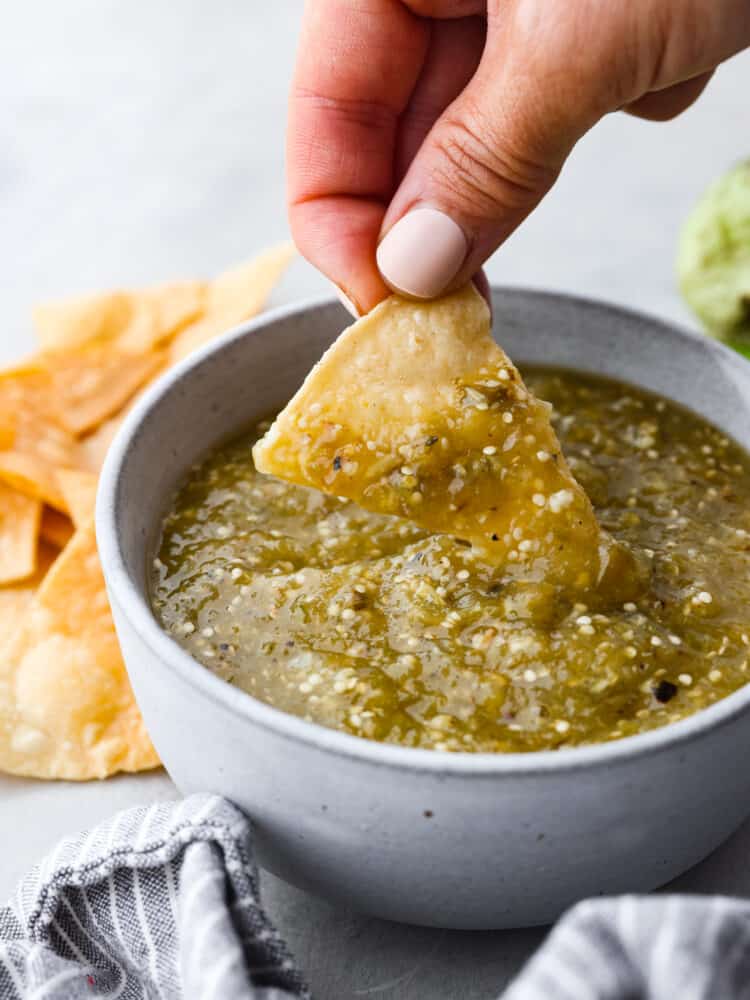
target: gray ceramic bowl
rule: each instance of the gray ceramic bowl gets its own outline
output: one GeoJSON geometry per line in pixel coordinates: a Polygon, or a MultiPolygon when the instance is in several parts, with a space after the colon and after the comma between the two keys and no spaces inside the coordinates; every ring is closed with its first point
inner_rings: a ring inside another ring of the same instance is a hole
{"type": "MultiPolygon", "coordinates": [[[[573,901],[595,894],[647,890],[663,884],[709,854],[750,813],[750,686],[689,719],[654,732],[598,746],[532,754],[447,754],[374,743],[308,723],[262,704],[210,674],[163,632],[150,611],[145,581],[163,514],[188,467],[211,447],[255,419],[281,407],[347,320],[340,306],[325,301],[270,313],[222,338],[166,375],[137,406],[112,446],[102,477],[97,514],[98,538],[115,621],[135,693],[158,752],[181,792],[217,791],[240,805],[254,818],[261,864],[294,884],[375,915],[401,921],[455,928],[500,928],[549,922],[573,901]]],[[[750,365],[715,343],[628,311],[556,295],[501,289],[493,291],[497,337],[516,361],[551,363],[611,375],[656,391],[702,413],[750,450],[750,365]]]]}

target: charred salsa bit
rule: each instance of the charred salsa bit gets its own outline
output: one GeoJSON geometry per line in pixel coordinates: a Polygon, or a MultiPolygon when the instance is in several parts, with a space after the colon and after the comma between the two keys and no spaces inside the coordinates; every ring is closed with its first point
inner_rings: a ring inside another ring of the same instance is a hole
{"type": "Polygon", "coordinates": [[[667,703],[678,693],[678,687],[674,684],[666,680],[659,680],[653,688],[654,697],[661,703],[667,703]]]}
{"type": "MultiPolygon", "coordinates": [[[[183,487],[167,520],[151,583],[154,607],[169,633],[212,672],[278,708],[359,736],[433,749],[475,751],[528,751],[610,740],[648,730],[683,717],[738,689],[750,675],[750,468],[749,458],[720,432],[678,407],[617,383],[572,374],[539,371],[527,377],[529,388],[554,405],[553,422],[574,474],[592,498],[604,528],[642,554],[651,572],[647,592],[619,603],[603,602],[595,591],[572,600],[540,574],[531,578],[487,562],[469,543],[427,532],[409,521],[364,512],[351,503],[256,474],[249,457],[254,435],[247,434],[213,454],[183,487]]],[[[550,464],[555,456],[541,449],[536,462],[550,464]]]]}

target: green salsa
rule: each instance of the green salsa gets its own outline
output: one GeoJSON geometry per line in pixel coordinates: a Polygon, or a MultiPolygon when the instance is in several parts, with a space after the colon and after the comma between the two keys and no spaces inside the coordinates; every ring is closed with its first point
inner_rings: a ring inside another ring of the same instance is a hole
{"type": "Polygon", "coordinates": [[[631,601],[613,603],[596,591],[575,595],[483,558],[481,551],[448,535],[431,534],[404,519],[365,512],[352,503],[257,473],[252,462],[251,449],[267,422],[220,448],[192,470],[167,516],[151,577],[152,607],[167,632],[213,673],[283,711],[366,738],[445,751],[530,751],[618,739],[681,719],[731,693],[747,681],[750,656],[750,459],[737,445],[705,421],[677,405],[612,380],[564,371],[533,369],[524,375],[530,390],[553,405],[553,423],[572,470],[592,500],[602,526],[633,550],[645,570],[645,588],[631,601]]]}

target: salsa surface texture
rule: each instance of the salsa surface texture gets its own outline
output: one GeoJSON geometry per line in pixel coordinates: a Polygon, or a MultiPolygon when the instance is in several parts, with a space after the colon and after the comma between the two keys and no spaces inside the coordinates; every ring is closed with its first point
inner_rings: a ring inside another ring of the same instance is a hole
{"type": "MultiPolygon", "coordinates": [[[[195,468],[175,498],[152,569],[151,592],[155,614],[168,633],[212,672],[281,710],[366,738],[446,751],[530,751],[608,741],[677,721],[746,684],[750,658],[750,459],[733,441],[687,410],[622,383],[572,372],[532,369],[524,373],[527,388],[553,405],[553,424],[574,474],[591,498],[602,526],[633,550],[645,569],[646,584],[636,600],[619,603],[596,591],[577,598],[543,580],[528,580],[512,565],[499,568],[466,543],[445,535],[432,535],[406,520],[365,512],[351,503],[257,473],[250,450],[267,423],[223,446],[195,468]]],[[[534,542],[521,536],[518,547],[534,542]]]]}

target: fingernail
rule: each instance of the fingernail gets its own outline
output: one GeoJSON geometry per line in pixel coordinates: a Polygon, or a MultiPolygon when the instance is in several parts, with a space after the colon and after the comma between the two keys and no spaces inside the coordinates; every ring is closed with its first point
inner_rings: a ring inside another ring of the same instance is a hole
{"type": "Polygon", "coordinates": [[[332,282],[330,282],[340,302],[347,310],[354,319],[358,319],[361,315],[353,301],[345,294],[339,286],[332,282]]]}
{"type": "Polygon", "coordinates": [[[392,227],[381,242],[377,250],[377,263],[384,281],[395,291],[420,299],[428,299],[439,295],[455,276],[463,263],[468,250],[467,242],[462,230],[447,214],[432,208],[418,208],[409,212],[392,227]]]}

